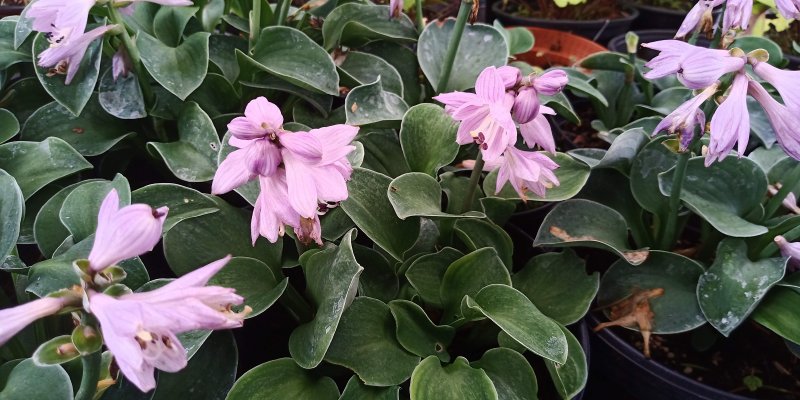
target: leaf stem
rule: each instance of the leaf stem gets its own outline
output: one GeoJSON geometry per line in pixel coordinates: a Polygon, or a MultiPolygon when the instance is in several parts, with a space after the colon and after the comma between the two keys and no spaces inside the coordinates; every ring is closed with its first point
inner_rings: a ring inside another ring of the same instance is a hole
{"type": "Polygon", "coordinates": [[[482,157],[482,153],[479,149],[477,156],[475,160],[475,164],[471,173],[470,178],[469,185],[467,189],[467,193],[462,205],[461,214],[465,213],[469,211],[472,207],[473,203],[473,199],[483,170],[484,165],[484,161],[482,157]]]}
{"type": "Polygon", "coordinates": [[[75,396],[75,400],[92,400],[95,394],[100,375],[100,370],[102,358],[102,355],[100,350],[82,357],[82,364],[83,370],[81,383],[78,391],[75,396]]]}
{"type": "Polygon", "coordinates": [[[276,19],[276,26],[284,25],[288,16],[289,10],[291,6],[291,0],[281,0],[278,4],[277,14],[276,19]]]}
{"type": "Polygon", "coordinates": [[[421,34],[423,31],[425,27],[423,12],[423,6],[422,1],[424,0],[416,0],[415,4],[416,6],[415,18],[419,34],[421,34]]]}
{"type": "Polygon", "coordinates": [[[781,183],[781,187],[777,194],[776,194],[766,203],[764,218],[765,221],[772,217],[779,208],[784,200],[800,182],[800,163],[797,163],[791,171],[787,174],[785,179],[781,183]]]}
{"type": "Polygon", "coordinates": [[[250,16],[250,22],[249,45],[249,49],[252,50],[255,46],[260,32],[261,22],[261,8],[263,0],[253,0],[251,13],[250,16]]]}
{"type": "Polygon", "coordinates": [[[119,35],[131,60],[137,79],[146,103],[149,105],[154,104],[155,98],[152,90],[147,80],[147,75],[143,67],[139,50],[128,31],[128,27],[118,10],[117,10],[110,1],[107,6],[112,22],[119,25],[122,29],[119,35]]]}
{"type": "Polygon", "coordinates": [[[690,150],[680,154],[673,176],[671,192],[670,192],[668,213],[659,243],[659,249],[669,251],[674,243],[675,239],[677,220],[680,204],[680,197],[686,174],[687,167],[691,154],[690,150]]]}
{"type": "Polygon", "coordinates": [[[446,90],[454,62],[468,17],[471,12],[473,0],[462,0],[460,6],[456,21],[452,33],[445,58],[437,88],[437,93],[441,93],[446,90]]]}

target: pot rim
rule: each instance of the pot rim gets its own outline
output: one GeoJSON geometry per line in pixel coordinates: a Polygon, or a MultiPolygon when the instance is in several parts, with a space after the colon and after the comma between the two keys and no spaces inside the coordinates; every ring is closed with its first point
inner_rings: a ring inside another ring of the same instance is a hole
{"type": "Polygon", "coordinates": [[[675,9],[657,6],[642,4],[636,2],[632,2],[628,4],[634,8],[638,9],[645,10],[652,12],[662,13],[674,16],[679,16],[683,17],[689,12],[675,9]]]}
{"type": "Polygon", "coordinates": [[[530,17],[519,16],[505,11],[500,8],[502,6],[501,2],[495,2],[492,6],[492,11],[496,14],[505,17],[509,17],[539,23],[544,22],[554,24],[556,23],[565,24],[590,25],[595,24],[605,24],[607,20],[609,23],[622,22],[631,22],[637,18],[638,18],[640,13],[638,9],[627,4],[622,6],[622,9],[627,12],[627,15],[620,18],[606,19],[579,20],[569,19],[554,19],[530,17]]]}

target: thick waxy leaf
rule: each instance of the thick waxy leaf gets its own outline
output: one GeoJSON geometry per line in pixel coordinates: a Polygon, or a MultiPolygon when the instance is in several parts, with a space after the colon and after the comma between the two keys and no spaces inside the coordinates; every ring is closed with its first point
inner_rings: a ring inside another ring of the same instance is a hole
{"type": "MultiPolygon", "coordinates": [[[[446,87],[442,92],[461,91],[474,87],[477,77],[487,66],[504,66],[509,55],[508,47],[502,33],[492,26],[481,24],[472,24],[465,27],[459,47],[454,60],[451,74],[446,87]]],[[[443,23],[437,22],[428,24],[419,38],[417,55],[421,69],[433,87],[438,88],[450,40],[455,24],[455,19],[447,19],[443,23]]]]}
{"type": "Polygon", "coordinates": [[[451,322],[461,311],[460,307],[463,298],[468,295],[473,297],[486,286],[492,284],[499,284],[510,285],[511,281],[508,270],[499,257],[497,251],[492,248],[483,248],[461,257],[450,265],[443,276],[440,288],[440,297],[445,310],[442,322],[451,322]]]}
{"type": "Polygon", "coordinates": [[[187,392],[198,393],[195,398],[214,399],[221,399],[226,395],[236,379],[236,375],[238,359],[238,351],[233,335],[230,331],[222,331],[212,333],[190,360],[185,368],[175,373],[169,373],[159,372],[158,383],[153,400],[170,400],[186,396],[187,392]]]}
{"type": "MultiPolygon", "coordinates": [[[[241,98],[234,87],[221,75],[214,73],[208,73],[203,82],[192,94],[187,97],[186,101],[192,101],[197,103],[210,117],[214,118],[238,112],[240,109],[241,98]]],[[[232,115],[224,118],[227,119],[232,119],[232,115]]]]}
{"type": "Polygon", "coordinates": [[[156,13],[153,22],[153,32],[156,38],[166,45],[172,47],[178,46],[185,27],[191,18],[197,11],[198,7],[161,7],[156,13]]]}
{"type": "Polygon", "coordinates": [[[373,386],[390,386],[397,385],[407,380],[419,362],[420,358],[406,351],[395,338],[395,322],[388,306],[381,301],[365,297],[357,297],[344,313],[336,333],[325,357],[326,361],[349,368],[355,372],[364,383],[373,386]],[[380,357],[374,356],[380,353],[380,357]]]}
{"type": "Polygon", "coordinates": [[[584,350],[577,339],[570,331],[563,327],[561,327],[567,340],[568,348],[568,356],[565,363],[556,363],[550,360],[545,359],[544,362],[559,394],[562,399],[572,399],[585,387],[588,379],[588,364],[584,350]]]}
{"type": "Polygon", "coordinates": [[[418,218],[411,218],[404,220],[399,219],[385,194],[389,189],[391,178],[381,174],[367,169],[355,168],[348,184],[349,198],[340,205],[348,215],[365,234],[393,257],[398,260],[402,260],[402,254],[413,246],[419,234],[420,223],[418,218]]]}
{"type": "Polygon", "coordinates": [[[538,390],[537,380],[532,368],[524,356],[517,352],[506,348],[495,348],[487,351],[480,360],[470,363],[472,367],[482,369],[489,377],[498,393],[498,399],[518,400],[536,399],[538,390]]]}
{"type": "Polygon", "coordinates": [[[0,145],[0,167],[16,179],[25,199],[29,197],[46,185],[58,179],[93,166],[87,161],[66,142],[56,137],[50,137],[40,142],[17,141],[0,145]]]}
{"type": "Polygon", "coordinates": [[[19,47],[25,42],[25,37],[18,41],[15,39],[16,29],[17,25],[25,25],[14,21],[8,20],[2,20],[0,23],[0,70],[4,70],[13,65],[22,62],[31,62],[30,45],[27,49],[19,47]]]}
{"type": "MultiPolygon", "coordinates": [[[[561,201],[574,197],[581,189],[585,184],[589,177],[590,173],[590,167],[584,162],[564,153],[558,153],[554,156],[549,153],[543,153],[555,161],[560,167],[553,172],[561,184],[547,189],[545,197],[541,198],[532,192],[526,192],[529,200],[545,202],[561,201]]],[[[488,174],[483,183],[484,191],[488,194],[499,197],[509,199],[520,199],[519,195],[508,182],[504,186],[499,193],[496,193],[496,186],[498,171],[494,170],[488,174]]]]}
{"type": "Polygon", "coordinates": [[[679,156],[674,153],[663,144],[665,137],[659,137],[644,146],[633,160],[630,172],[630,186],[631,192],[638,203],[646,210],[659,215],[664,215],[668,209],[668,198],[662,194],[659,188],[659,174],[668,170],[676,165],[679,156]]]}
{"type": "Polygon", "coordinates": [[[569,79],[566,88],[573,92],[579,93],[588,97],[592,100],[597,102],[605,107],[608,107],[608,101],[602,93],[593,86],[591,82],[596,82],[596,78],[588,76],[574,68],[557,68],[566,72],[569,79]]]}
{"type": "Polygon", "coordinates": [[[48,260],[42,261],[32,266],[28,273],[28,281],[31,283],[26,287],[26,291],[40,297],[46,296],[54,292],[80,284],[80,279],[72,266],[72,261],[66,261],[62,259],[55,258],[48,260]]]}
{"type": "Polygon", "coordinates": [[[398,18],[390,18],[389,6],[377,6],[370,4],[347,3],[335,8],[325,19],[322,30],[325,49],[330,50],[340,45],[351,47],[357,47],[373,41],[382,40],[411,42],[417,39],[416,30],[413,23],[405,14],[401,13],[398,18]]]}
{"type": "Polygon", "coordinates": [[[350,51],[336,58],[336,64],[342,75],[342,84],[349,87],[353,87],[374,82],[378,79],[380,79],[385,90],[393,93],[401,97],[405,94],[402,79],[399,72],[390,64],[382,58],[372,54],[355,51],[350,51]]]}
{"type": "Polygon", "coordinates": [[[441,206],[442,190],[438,182],[432,177],[426,174],[418,172],[410,172],[402,175],[394,179],[390,184],[387,193],[388,198],[398,217],[404,220],[410,217],[451,218],[485,218],[484,214],[472,211],[460,215],[444,213],[441,206]]]}
{"type": "Polygon", "coordinates": [[[36,365],[32,359],[27,359],[14,366],[5,380],[5,386],[0,392],[0,399],[27,399],[68,400],[73,400],[73,387],[69,376],[63,368],[57,365],[45,366],[36,365]]]}
{"type": "Polygon", "coordinates": [[[528,297],[542,313],[564,325],[569,325],[581,319],[586,313],[599,288],[599,273],[586,274],[584,261],[568,248],[561,253],[546,253],[533,258],[528,262],[524,268],[512,276],[513,286],[528,297]]]}
{"type": "MultiPolygon", "coordinates": [[[[702,217],[723,234],[735,237],[753,237],[767,232],[767,228],[747,221],[743,218],[760,205],[763,198],[767,191],[767,182],[766,175],[756,163],[746,158],[729,157],[708,167],[704,167],[704,158],[698,157],[690,160],[687,167],[681,198],[690,209],[702,217]]],[[[659,182],[662,194],[670,193],[672,186],[672,172],[659,176],[659,182]]]]}
{"type": "Polygon", "coordinates": [[[249,257],[263,261],[271,268],[275,276],[282,274],[280,267],[281,263],[282,241],[271,244],[261,237],[253,247],[250,235],[250,214],[228,204],[221,200],[216,200],[219,211],[196,217],[182,220],[164,234],[163,245],[165,257],[171,269],[179,276],[187,273],[230,254],[237,257],[249,257]]]}
{"type": "Polygon", "coordinates": [[[443,306],[442,299],[440,293],[443,278],[449,266],[458,259],[465,255],[459,251],[450,247],[446,247],[436,253],[424,255],[415,260],[406,271],[405,276],[411,285],[417,292],[426,304],[439,308],[443,306]]]}
{"type": "Polygon", "coordinates": [[[104,73],[100,81],[98,99],[103,110],[115,117],[126,120],[143,118],[147,116],[144,100],[137,76],[131,72],[126,75],[121,75],[115,80],[113,76],[113,71],[110,66],[104,73]]]}
{"type": "MultiPolygon", "coordinates": [[[[248,81],[239,81],[242,86],[258,90],[265,89],[269,89],[289,93],[298,97],[304,100],[320,113],[324,116],[328,116],[331,111],[332,102],[333,98],[331,96],[306,89],[291,83],[278,77],[271,75],[265,72],[258,72],[248,81]]],[[[322,126],[328,126],[327,122],[319,125],[322,126]]],[[[301,122],[296,117],[294,122],[301,122]]],[[[284,128],[287,128],[285,123],[284,128]]]]}
{"type": "Polygon", "coordinates": [[[17,119],[12,112],[8,110],[0,108],[0,143],[6,142],[8,140],[18,133],[20,129],[20,125],[17,119]]]}
{"type": "Polygon", "coordinates": [[[412,400],[498,400],[498,393],[490,378],[484,370],[470,367],[466,358],[459,357],[451,364],[443,367],[436,356],[429,356],[415,368],[411,378],[410,395],[412,400]]]}
{"type": "Polygon", "coordinates": [[[300,367],[290,358],[281,358],[260,365],[243,374],[234,384],[225,400],[249,400],[253,399],[274,400],[294,399],[301,400],[335,400],[339,398],[339,391],[333,379],[315,374],[300,367]]]}
{"type": "Polygon", "coordinates": [[[627,226],[624,218],[615,210],[595,202],[581,199],[573,199],[556,205],[545,218],[538,232],[533,246],[544,246],[563,247],[582,246],[600,248],[615,252],[631,264],[638,265],[645,261],[649,253],[647,249],[633,250],[629,248],[627,226]]]}
{"type": "Polygon", "coordinates": [[[340,400],[399,400],[400,387],[396,386],[388,387],[382,387],[368,386],[362,383],[357,376],[353,376],[348,381],[346,386],[339,399],[340,400]]]}
{"type": "Polygon", "coordinates": [[[487,220],[470,220],[462,219],[455,222],[454,230],[461,241],[465,243],[470,250],[477,250],[486,247],[490,247],[496,250],[503,263],[510,272],[513,268],[512,256],[513,252],[513,243],[511,237],[499,226],[487,220]]]}
{"type": "Polygon", "coordinates": [[[63,226],[67,228],[75,243],[79,242],[93,234],[97,227],[98,215],[101,203],[112,189],[116,189],[120,200],[120,207],[130,204],[130,191],[127,179],[121,175],[117,175],[113,181],[98,181],[88,182],[76,188],[66,197],[59,212],[59,218],[63,226]]]}
{"type": "MultiPolygon", "coordinates": [[[[439,176],[441,186],[447,197],[447,211],[451,213],[456,213],[461,212],[466,199],[469,195],[469,177],[465,176],[457,176],[454,172],[450,171],[444,173],[439,176]]],[[[469,209],[474,211],[481,210],[481,200],[487,198],[479,185],[474,192],[469,209]]]]}
{"type": "Polygon", "coordinates": [[[348,302],[355,294],[359,276],[363,269],[357,262],[354,255],[351,242],[355,234],[354,229],[342,239],[339,247],[326,249],[313,254],[303,265],[307,285],[306,290],[316,308],[316,313],[313,320],[300,326],[293,331],[289,339],[289,349],[294,360],[303,368],[313,368],[321,363],[327,352],[329,357],[333,348],[332,341],[339,325],[348,302]]]}
{"type": "Polygon", "coordinates": [[[633,236],[634,242],[640,246],[649,245],[652,240],[650,232],[644,224],[643,215],[643,210],[631,192],[626,189],[630,187],[630,180],[617,170],[609,169],[594,169],[586,184],[577,197],[587,199],[607,206],[617,211],[624,217],[633,236]]]}
{"type": "Polygon", "coordinates": [[[459,147],[455,139],[458,124],[450,116],[445,113],[444,109],[435,105],[426,103],[411,107],[404,115],[400,131],[400,140],[404,156],[412,171],[425,173],[435,177],[442,166],[449,165],[456,157],[459,147]]]}
{"type": "Polygon", "coordinates": [[[164,160],[170,170],[180,179],[190,182],[202,182],[212,180],[216,171],[217,157],[220,147],[220,142],[212,122],[206,113],[195,103],[188,103],[178,118],[178,141],[169,143],[149,142],[148,146],[159,154],[164,160]]]}
{"type": "Polygon", "coordinates": [[[396,334],[398,342],[408,351],[421,357],[426,357],[430,355],[437,355],[442,362],[449,362],[450,358],[447,349],[455,334],[455,329],[448,325],[438,326],[432,322],[421,307],[415,303],[404,300],[394,300],[388,304],[396,324],[396,334]]]}
{"type": "Polygon", "coordinates": [[[392,130],[378,130],[365,132],[362,130],[356,138],[364,145],[364,158],[362,166],[367,169],[389,176],[393,178],[411,171],[404,157],[400,141],[397,134],[392,130]]]}
{"type": "Polygon", "coordinates": [[[76,349],[72,351],[61,351],[58,347],[65,345],[72,345],[72,340],[70,335],[62,335],[49,340],[46,342],[41,344],[34,353],[31,358],[38,365],[55,365],[62,364],[77,358],[81,355],[76,349]]]}
{"type": "Polygon", "coordinates": [[[56,250],[70,234],[69,230],[61,223],[60,216],[60,211],[64,201],[71,192],[81,185],[99,180],[86,180],[66,187],[62,189],[48,199],[39,210],[34,221],[33,228],[33,233],[36,244],[44,256],[51,257],[56,250]]]}
{"type": "Polygon", "coordinates": [[[735,239],[726,239],[719,244],[714,263],[700,278],[697,288],[697,294],[700,306],[708,322],[724,335],[729,336],[732,331],[745,321],[748,315],[754,310],[770,288],[783,278],[788,259],[782,258],[774,258],[764,259],[754,262],[749,260],[747,254],[747,246],[743,241],[735,239]]]}
{"type": "Polygon", "coordinates": [[[74,115],[62,105],[56,102],[52,102],[38,109],[27,121],[20,134],[21,139],[33,141],[43,140],[49,137],[58,137],[68,143],[76,150],[85,156],[94,156],[102,154],[127,137],[134,134],[131,130],[131,124],[122,120],[109,116],[101,107],[95,94],[85,106],[79,116],[74,115]]]}
{"type": "Polygon", "coordinates": [[[640,128],[636,128],[626,131],[616,137],[610,147],[596,167],[614,168],[618,170],[623,174],[628,175],[634,158],[649,140],[645,132],[640,128]]]}
{"type": "Polygon", "coordinates": [[[388,41],[380,41],[371,43],[366,46],[358,49],[361,51],[376,55],[380,57],[391,64],[399,73],[403,82],[403,96],[405,101],[410,105],[418,104],[421,100],[422,86],[418,71],[418,67],[416,54],[408,47],[400,43],[388,41]]]}
{"type": "Polygon", "coordinates": [[[237,49],[243,52],[247,51],[247,40],[241,37],[221,34],[212,34],[209,39],[209,55],[210,61],[218,67],[222,72],[226,79],[232,82],[236,79],[239,74],[239,67],[236,56],[237,49]]]}
{"type": "Polygon", "coordinates": [[[163,229],[166,234],[174,225],[185,219],[197,217],[215,212],[219,209],[213,199],[193,189],[181,185],[166,183],[156,183],[137,189],[131,193],[131,203],[144,203],[156,208],[164,206],[168,206],[169,210],[163,229]]]}
{"type": "Polygon", "coordinates": [[[22,193],[14,178],[3,170],[0,170],[0,260],[6,260],[6,256],[8,256],[15,247],[20,233],[20,224],[23,218],[25,205],[22,193]]]}
{"type": "Polygon", "coordinates": [[[493,284],[483,288],[473,297],[468,297],[466,303],[469,308],[480,312],[497,324],[503,331],[531,351],[545,358],[560,363],[567,362],[567,342],[564,334],[557,323],[540,312],[532,302],[523,294],[510,286],[502,284],[493,284]]]}
{"type": "Polygon", "coordinates": [[[31,114],[39,108],[52,100],[35,77],[30,77],[17,80],[5,89],[9,102],[4,105],[7,110],[12,112],[16,117],[20,124],[23,124],[31,114]]]}
{"type": "Polygon", "coordinates": [[[505,38],[508,45],[510,55],[514,55],[527,52],[533,48],[535,41],[533,33],[525,27],[503,28],[499,21],[495,20],[493,26],[502,33],[505,38]]]}
{"type": "Polygon", "coordinates": [[[359,86],[351,90],[347,95],[345,102],[346,121],[348,125],[363,125],[387,121],[397,121],[402,120],[404,115],[409,107],[401,97],[391,92],[384,90],[380,77],[373,82],[359,86]]]}
{"type": "Polygon", "coordinates": [[[208,284],[237,289],[236,293],[245,299],[244,304],[252,308],[252,312],[246,318],[251,318],[259,315],[274,304],[283,293],[288,283],[288,278],[284,278],[279,282],[268,265],[256,259],[243,257],[233,257],[228,264],[210,280],[208,284]]]}
{"type": "Polygon", "coordinates": [[[188,36],[178,47],[171,47],[161,42],[157,39],[144,32],[140,31],[136,38],[136,44],[142,54],[142,61],[148,71],[157,82],[170,92],[182,100],[186,99],[192,92],[200,86],[204,79],[207,71],[209,55],[209,34],[205,32],[198,32],[188,36]]]}
{"type": "Polygon", "coordinates": [[[752,315],[752,317],[755,321],[771,330],[786,339],[796,344],[800,344],[800,293],[788,288],[778,287],[771,290],[752,315]]]}
{"type": "Polygon", "coordinates": [[[640,265],[631,265],[622,259],[612,265],[602,278],[597,298],[598,305],[607,306],[624,300],[636,292],[660,288],[664,289],[664,295],[649,300],[654,315],[653,322],[653,333],[660,334],[680,333],[696,328],[706,322],[695,295],[699,278],[704,272],[702,266],[690,259],[675,253],[656,251],[652,251],[646,261],[640,265]]]}
{"type": "Polygon", "coordinates": [[[253,59],[258,63],[258,67],[273,75],[277,76],[303,88],[332,95],[338,96],[339,78],[333,61],[327,52],[310,38],[303,33],[295,29],[282,26],[274,26],[262,30],[256,46],[253,50],[253,59]]]}
{"type": "MultiPolygon", "coordinates": [[[[92,95],[99,76],[99,71],[102,52],[102,40],[95,40],[88,47],[75,75],[69,85],[65,85],[65,76],[60,74],[49,74],[49,68],[44,68],[37,65],[35,68],[36,74],[42,86],[57,102],[61,104],[74,115],[79,115],[92,95]]],[[[49,47],[49,42],[44,33],[40,33],[35,36],[33,47],[33,58],[37,60],[41,53],[49,47]]],[[[69,66],[74,69],[77,66],[69,66]]]]}
{"type": "MultiPolygon", "coordinates": [[[[353,249],[357,262],[365,268],[359,278],[358,287],[358,294],[361,296],[371,297],[386,302],[388,302],[396,298],[399,290],[399,280],[397,274],[393,265],[391,265],[383,253],[368,247],[356,244],[353,249]]],[[[325,227],[323,223],[323,232],[325,232],[325,227]]]]}

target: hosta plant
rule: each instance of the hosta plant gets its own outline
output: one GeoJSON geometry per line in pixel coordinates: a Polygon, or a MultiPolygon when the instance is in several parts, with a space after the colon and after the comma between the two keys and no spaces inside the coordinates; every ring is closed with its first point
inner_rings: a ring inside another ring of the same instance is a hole
{"type": "Polygon", "coordinates": [[[527,31],[468,23],[472,2],[462,3],[458,18],[430,23],[412,22],[394,1],[385,6],[364,2],[310,2],[296,9],[290,1],[156,0],[148,1],[36,0],[19,16],[0,20],[0,202],[3,228],[0,232],[0,319],[0,398],[72,399],[123,398],[335,399],[340,398],[535,398],[541,386],[567,399],[582,391],[587,379],[586,354],[568,326],[581,320],[598,288],[598,275],[586,275],[583,261],[570,251],[537,255],[515,249],[505,225],[520,203],[562,201],[580,192],[591,170],[586,163],[556,150],[549,120],[572,109],[561,89],[589,88],[561,70],[537,71],[507,66],[511,54],[529,50],[533,42],[527,31]],[[544,364],[535,374],[530,361],[544,364]]]}

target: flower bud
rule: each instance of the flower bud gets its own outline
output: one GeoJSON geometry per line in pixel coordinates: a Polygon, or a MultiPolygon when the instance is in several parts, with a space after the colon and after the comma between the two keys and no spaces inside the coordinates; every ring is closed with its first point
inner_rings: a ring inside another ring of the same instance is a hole
{"type": "Polygon", "coordinates": [[[514,101],[512,109],[512,115],[515,121],[520,124],[524,124],[532,120],[539,113],[540,104],[536,90],[530,87],[522,87],[519,91],[514,101]]]}

